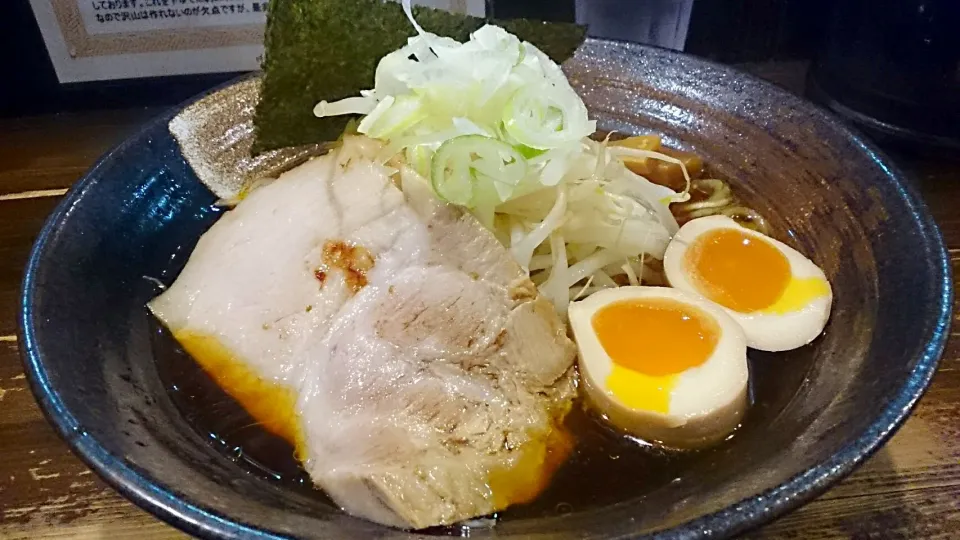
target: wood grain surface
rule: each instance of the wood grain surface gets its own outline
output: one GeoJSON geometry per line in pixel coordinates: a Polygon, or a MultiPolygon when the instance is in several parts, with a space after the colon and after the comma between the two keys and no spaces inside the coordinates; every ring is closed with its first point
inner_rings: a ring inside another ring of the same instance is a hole
{"type": "MultiPolygon", "coordinates": [[[[65,191],[103,153],[159,111],[142,109],[52,116],[0,121],[0,539],[99,538],[175,539],[185,536],[132,505],[104,484],[68,450],[42,416],[26,384],[18,354],[15,330],[20,279],[31,244],[45,219],[65,191]]],[[[891,442],[852,476],[815,501],[749,536],[756,539],[895,538],[960,538],[960,340],[953,335],[932,386],[914,414],[891,442]]],[[[916,179],[943,231],[957,270],[960,259],[960,164],[896,156],[898,163],[916,179]]],[[[753,70],[794,87],[799,66],[759,66],[753,70]]]]}

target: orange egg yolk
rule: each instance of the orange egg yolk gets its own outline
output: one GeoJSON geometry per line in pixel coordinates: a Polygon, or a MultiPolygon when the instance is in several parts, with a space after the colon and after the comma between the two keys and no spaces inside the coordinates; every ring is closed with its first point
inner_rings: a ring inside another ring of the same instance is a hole
{"type": "Polygon", "coordinates": [[[698,237],[687,250],[685,263],[694,280],[694,284],[700,292],[713,301],[737,312],[748,313],[765,309],[776,304],[786,290],[792,279],[790,263],[780,249],[762,238],[731,228],[725,228],[706,233],[698,237]]]}
{"type": "Polygon", "coordinates": [[[679,374],[706,362],[714,352],[721,333],[718,323],[710,316],[695,307],[671,299],[651,298],[618,301],[603,307],[594,314],[591,321],[592,327],[600,343],[614,365],[605,386],[625,405],[637,409],[666,413],[669,409],[670,396],[679,374]]]}

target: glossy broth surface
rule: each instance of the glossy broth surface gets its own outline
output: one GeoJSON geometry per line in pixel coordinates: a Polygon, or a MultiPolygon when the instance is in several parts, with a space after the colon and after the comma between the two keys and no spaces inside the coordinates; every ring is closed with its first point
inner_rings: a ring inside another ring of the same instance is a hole
{"type": "MultiPolygon", "coordinates": [[[[702,462],[709,462],[714,453],[721,452],[748,431],[760,431],[790,403],[813,366],[814,355],[811,346],[785,353],[767,353],[749,350],[751,406],[740,428],[727,441],[707,450],[685,452],[663,449],[621,434],[577,402],[566,420],[566,427],[575,439],[575,447],[569,458],[558,470],[545,490],[533,502],[512,507],[496,516],[500,520],[524,519],[583,512],[654,494],[661,488],[690,474],[702,462]]],[[[314,486],[309,476],[296,459],[293,446],[261,426],[203,370],[160,323],[151,317],[153,324],[153,350],[160,375],[175,405],[194,429],[226,456],[250,472],[333,506],[333,502],[314,486]]],[[[178,250],[166,275],[178,275],[192,248],[178,250]]],[[[430,534],[461,536],[462,527],[437,527],[423,532],[430,534]]],[[[706,194],[693,191],[693,201],[704,198],[706,194]]],[[[666,284],[655,280],[649,284],[666,284]]]]}
{"type": "MultiPolygon", "coordinates": [[[[700,460],[705,459],[718,448],[697,452],[681,452],[661,449],[618,433],[582,407],[579,401],[567,417],[566,426],[575,438],[576,446],[569,459],[562,465],[545,491],[530,504],[513,507],[497,517],[504,520],[529,518],[585,511],[648,495],[683,475],[700,460]]],[[[333,505],[320,489],[315,489],[308,475],[295,458],[293,446],[261,426],[208,376],[159,322],[154,321],[153,348],[160,374],[173,401],[191,426],[227,457],[252,473],[333,505]]],[[[765,381],[775,381],[776,371],[763,367],[767,362],[751,362],[753,391],[757,397],[777,395],[775,387],[764,390],[765,381]]],[[[437,533],[448,534],[448,530],[438,528],[437,533]]],[[[747,425],[752,421],[748,412],[747,425]]]]}

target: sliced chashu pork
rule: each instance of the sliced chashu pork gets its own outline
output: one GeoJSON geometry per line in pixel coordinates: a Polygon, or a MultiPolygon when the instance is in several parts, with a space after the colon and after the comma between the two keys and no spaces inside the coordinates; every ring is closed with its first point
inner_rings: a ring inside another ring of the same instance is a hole
{"type": "Polygon", "coordinates": [[[339,151],[302,165],[252,193],[204,234],[179,278],[149,306],[200,364],[269,429],[293,442],[312,479],[349,513],[388,525],[415,528],[454,523],[534,498],[570,447],[558,425],[572,400],[574,348],[555,312],[505,250],[472,216],[432,200],[422,180],[407,174],[406,197],[389,178],[393,171],[369,160],[379,147],[367,139],[349,138],[339,151]]]}

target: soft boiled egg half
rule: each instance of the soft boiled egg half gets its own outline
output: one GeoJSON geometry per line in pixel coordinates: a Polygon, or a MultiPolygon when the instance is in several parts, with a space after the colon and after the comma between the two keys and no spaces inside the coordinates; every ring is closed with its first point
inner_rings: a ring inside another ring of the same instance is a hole
{"type": "Polygon", "coordinates": [[[664,270],[669,283],[676,288],[709,300],[723,307],[743,328],[749,347],[766,351],[783,351],[797,348],[809,343],[823,331],[829,317],[832,301],[832,290],[824,272],[806,257],[780,241],[741,226],[726,216],[711,216],[692,220],[681,227],[668,246],[664,258],[664,270]]]}
{"type": "Polygon", "coordinates": [[[736,429],[748,404],[748,371],[745,336],[739,325],[722,309],[708,301],[678,290],[662,287],[631,286],[602,290],[569,306],[569,320],[580,351],[579,367],[587,399],[613,424],[639,438],[677,448],[697,448],[719,442],[736,429]]]}

